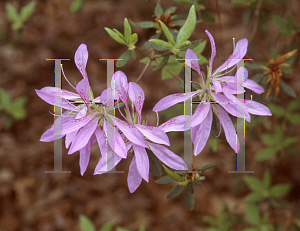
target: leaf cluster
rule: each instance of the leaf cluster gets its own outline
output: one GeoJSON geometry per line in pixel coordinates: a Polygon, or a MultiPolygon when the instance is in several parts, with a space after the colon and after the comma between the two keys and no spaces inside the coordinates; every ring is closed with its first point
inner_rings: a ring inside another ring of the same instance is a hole
{"type": "Polygon", "coordinates": [[[12,123],[12,118],[20,120],[25,118],[26,116],[25,108],[24,107],[27,100],[27,98],[23,96],[19,97],[14,100],[11,99],[11,97],[7,91],[1,88],[0,89],[0,115],[4,116],[6,121],[5,122],[5,128],[8,129],[11,127],[12,123]]]}
{"type": "Polygon", "coordinates": [[[6,3],[5,8],[6,6],[6,11],[7,17],[11,22],[11,28],[14,30],[22,29],[24,25],[24,24],[34,12],[36,3],[34,0],[32,1],[23,7],[21,9],[19,14],[17,10],[11,3],[6,3]]]}

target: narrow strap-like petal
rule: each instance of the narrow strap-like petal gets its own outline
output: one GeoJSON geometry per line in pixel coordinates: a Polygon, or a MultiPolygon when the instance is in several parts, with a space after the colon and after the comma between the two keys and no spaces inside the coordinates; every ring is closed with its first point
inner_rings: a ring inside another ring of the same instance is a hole
{"type": "Polygon", "coordinates": [[[61,92],[62,94],[61,89],[57,88],[49,90],[50,89],[44,89],[44,88],[40,90],[35,90],[37,95],[43,100],[49,104],[54,106],[58,106],[65,109],[72,111],[77,110],[75,106],[66,99],[62,97],[61,92]],[[58,97],[57,99],[55,98],[58,97]]]}
{"type": "Polygon", "coordinates": [[[159,159],[165,164],[171,168],[177,170],[186,170],[187,168],[186,164],[185,163],[182,158],[177,155],[171,151],[167,148],[161,145],[155,144],[148,142],[148,144],[155,156],[159,159]]]}
{"type": "Polygon", "coordinates": [[[220,122],[224,130],[226,139],[229,144],[233,150],[237,153],[239,152],[240,144],[239,146],[239,141],[237,137],[235,129],[231,120],[229,116],[222,108],[217,105],[216,106],[220,122]]]}
{"type": "Polygon", "coordinates": [[[266,107],[266,106],[255,101],[247,100],[246,101],[246,109],[249,113],[257,115],[266,116],[271,116],[272,114],[268,107],[266,107]]]}
{"type": "Polygon", "coordinates": [[[133,143],[144,147],[148,147],[147,143],[144,138],[143,134],[136,128],[132,125],[111,115],[106,115],[110,117],[115,124],[124,134],[128,139],[129,140],[133,143]]]}
{"type": "Polygon", "coordinates": [[[138,122],[140,125],[141,121],[141,115],[144,102],[145,98],[144,92],[141,87],[138,84],[131,82],[129,84],[129,89],[128,91],[130,100],[131,100],[135,107],[137,114],[138,118],[138,122]]]}
{"type": "Polygon", "coordinates": [[[247,52],[248,40],[245,38],[238,41],[234,50],[234,51],[225,62],[214,71],[213,76],[225,70],[226,70],[235,65],[244,57],[247,52]]]}
{"type": "Polygon", "coordinates": [[[146,151],[145,148],[137,145],[133,144],[134,156],[136,163],[137,170],[138,170],[141,176],[144,180],[148,182],[149,180],[149,159],[146,151]]]}
{"type": "Polygon", "coordinates": [[[185,122],[188,116],[189,115],[181,115],[176,117],[175,117],[169,120],[162,124],[157,128],[159,128],[163,131],[165,132],[176,131],[185,131],[185,122]]]}
{"type": "Polygon", "coordinates": [[[206,144],[210,134],[213,117],[212,110],[210,109],[204,121],[199,125],[198,125],[199,127],[197,131],[196,137],[194,139],[194,154],[195,156],[199,154],[202,151],[206,144]]]}
{"type": "Polygon", "coordinates": [[[104,124],[106,125],[107,131],[107,138],[109,143],[112,148],[113,146],[116,153],[116,154],[123,158],[125,158],[127,157],[127,153],[126,148],[124,141],[121,136],[117,129],[118,128],[115,128],[109,123],[105,121],[104,124]]]}
{"type": "Polygon", "coordinates": [[[200,102],[196,109],[194,113],[191,118],[191,127],[195,127],[196,126],[204,121],[211,107],[211,105],[206,103],[207,104],[202,104],[200,102]]]}
{"type": "Polygon", "coordinates": [[[140,185],[142,181],[142,178],[138,170],[136,165],[136,161],[135,158],[132,158],[131,165],[130,163],[129,170],[127,180],[128,186],[130,193],[132,193],[136,191],[136,190],[140,185]]]}
{"type": "Polygon", "coordinates": [[[87,78],[85,78],[81,80],[76,86],[76,90],[85,103],[85,104],[89,105],[90,104],[88,95],[89,93],[90,88],[89,83],[87,78]]]}
{"type": "Polygon", "coordinates": [[[75,137],[78,131],[79,130],[76,130],[70,133],[67,133],[66,136],[65,141],[65,145],[66,149],[68,149],[71,143],[75,137]]]}
{"type": "Polygon", "coordinates": [[[127,103],[128,97],[128,82],[127,77],[122,71],[118,71],[114,73],[114,74],[111,81],[111,86],[113,90],[114,93],[115,91],[121,101],[125,104],[126,110],[128,107],[128,101],[127,103]]]}
{"type": "Polygon", "coordinates": [[[84,126],[91,120],[92,120],[95,115],[100,114],[97,112],[90,114],[84,117],[77,119],[69,120],[65,122],[62,122],[62,129],[61,133],[64,134],[66,134],[74,131],[79,129],[84,126]]]}
{"type": "Polygon", "coordinates": [[[216,49],[215,42],[213,36],[208,32],[210,31],[206,30],[205,31],[208,36],[210,40],[211,46],[211,55],[209,67],[209,77],[211,77],[213,66],[214,59],[216,55],[216,49]]]}
{"type": "Polygon", "coordinates": [[[264,92],[264,88],[259,85],[259,84],[252,80],[248,79],[244,84],[243,86],[248,89],[249,89],[254,92],[258,94],[260,94],[264,92]]]}
{"type": "Polygon", "coordinates": [[[75,54],[74,60],[77,67],[81,74],[83,78],[87,78],[86,68],[88,57],[88,53],[87,46],[85,44],[81,44],[78,48],[75,54]]]}
{"type": "Polygon", "coordinates": [[[143,125],[136,124],[135,127],[146,137],[153,142],[161,144],[168,145],[169,146],[170,144],[168,136],[160,129],[156,127],[143,125]]]}
{"type": "Polygon", "coordinates": [[[100,151],[102,156],[105,156],[107,151],[107,146],[106,139],[107,139],[105,135],[104,131],[97,126],[95,130],[95,134],[98,144],[100,151]]]}
{"type": "Polygon", "coordinates": [[[161,111],[166,109],[180,102],[187,100],[195,95],[200,92],[202,92],[202,90],[198,90],[200,91],[195,91],[187,93],[178,93],[167,96],[163,98],[154,106],[153,111],[161,111]]]}
{"type": "Polygon", "coordinates": [[[107,172],[113,169],[122,159],[120,156],[114,154],[113,150],[110,148],[108,148],[107,159],[105,153],[104,155],[102,154],[95,168],[94,175],[101,174],[102,174],[105,172],[107,172]]]}
{"type": "Polygon", "coordinates": [[[80,150],[79,164],[80,168],[80,172],[82,176],[83,176],[87,168],[89,162],[90,156],[90,152],[91,148],[96,141],[96,140],[95,136],[92,136],[85,147],[80,150]]]}
{"type": "Polygon", "coordinates": [[[84,126],[80,129],[73,140],[70,148],[68,152],[68,154],[71,154],[83,148],[88,142],[90,138],[94,132],[96,128],[98,123],[98,119],[93,119],[90,121],[84,126]]]}
{"type": "Polygon", "coordinates": [[[204,82],[203,77],[201,73],[199,64],[198,59],[198,58],[195,52],[190,49],[187,49],[185,56],[185,64],[190,67],[198,73],[201,78],[201,79],[204,85],[204,82]]]}

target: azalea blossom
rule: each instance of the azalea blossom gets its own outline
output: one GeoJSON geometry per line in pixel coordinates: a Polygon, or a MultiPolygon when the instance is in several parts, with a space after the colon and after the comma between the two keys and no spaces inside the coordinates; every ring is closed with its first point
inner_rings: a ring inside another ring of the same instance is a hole
{"type": "Polygon", "coordinates": [[[45,87],[40,90],[36,90],[37,95],[46,102],[52,105],[64,108],[66,111],[60,116],[62,127],[60,136],[55,136],[54,125],[42,135],[40,141],[49,142],[66,136],[65,141],[66,148],[69,148],[68,154],[71,154],[77,151],[80,151],[80,171],[82,176],[86,170],[90,156],[90,150],[93,144],[97,141],[99,145],[102,155],[106,154],[108,148],[113,147],[118,157],[122,158],[126,158],[127,155],[125,143],[119,133],[115,133],[114,142],[113,144],[109,138],[109,145],[104,147],[106,140],[107,130],[113,127],[106,118],[107,113],[113,106],[113,100],[107,100],[107,94],[110,94],[111,90],[110,88],[103,91],[101,95],[94,99],[88,80],[86,70],[86,66],[88,58],[88,52],[86,44],[81,44],[78,48],[75,54],[75,63],[83,78],[78,84],[74,87],[68,82],[76,91],[78,93],[75,93],[55,87],[45,87]],[[59,105],[55,99],[55,98],[59,96],[61,97],[61,102],[59,105]],[[69,101],[84,103],[76,106],[69,101]]]}
{"type": "MultiPolygon", "coordinates": [[[[187,93],[179,93],[170,95],[163,98],[154,106],[153,111],[162,111],[180,102],[182,102],[192,97],[197,98],[200,102],[191,118],[192,140],[194,147],[194,154],[197,155],[202,151],[207,141],[210,134],[213,118],[213,112],[216,114],[224,130],[226,139],[233,150],[237,153],[239,152],[239,142],[236,138],[236,131],[228,113],[236,117],[243,118],[250,123],[250,114],[263,115],[271,116],[271,112],[267,107],[257,102],[246,100],[242,101],[234,96],[234,94],[240,94],[244,92],[244,87],[249,89],[259,94],[263,92],[263,88],[253,81],[248,79],[248,73],[246,69],[242,67],[238,69],[235,76],[224,76],[232,70],[228,71],[231,67],[235,67],[239,60],[245,56],[248,42],[247,39],[241,39],[237,44],[234,51],[224,63],[213,72],[213,62],[216,55],[216,51],[214,39],[210,33],[206,31],[211,43],[212,52],[207,74],[206,83],[201,73],[197,55],[192,50],[188,49],[185,56],[186,64],[198,73],[200,78],[198,83],[201,87],[195,91],[187,93]]],[[[165,132],[178,129],[179,131],[183,131],[185,118],[181,116],[170,120],[160,126],[165,132]],[[170,126],[176,129],[170,128],[170,126]]]]}
{"type": "MultiPolygon", "coordinates": [[[[143,179],[148,182],[149,180],[149,160],[146,148],[150,149],[158,159],[159,159],[169,167],[178,170],[183,170],[185,166],[184,161],[178,156],[162,145],[170,145],[168,137],[163,130],[159,128],[142,124],[142,112],[145,96],[141,87],[135,83],[131,82],[128,83],[126,75],[123,72],[119,71],[113,75],[111,86],[114,86],[113,92],[118,95],[119,99],[124,103],[125,106],[126,118],[123,114],[125,121],[111,115],[107,115],[113,124],[119,129],[123,136],[127,139],[126,146],[127,151],[133,150],[134,156],[129,167],[128,178],[127,177],[129,191],[132,193],[139,187],[143,179]],[[128,104],[128,96],[133,105],[136,114],[131,114],[128,104]]],[[[106,160],[102,157],[99,161],[95,169],[95,174],[102,174],[106,169],[106,160]]],[[[113,167],[117,165],[120,159],[115,159],[113,167]]]]}

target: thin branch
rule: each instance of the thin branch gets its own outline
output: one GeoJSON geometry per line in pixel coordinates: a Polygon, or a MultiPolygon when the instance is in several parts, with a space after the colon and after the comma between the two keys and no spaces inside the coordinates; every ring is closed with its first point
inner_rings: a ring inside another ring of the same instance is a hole
{"type": "Polygon", "coordinates": [[[251,42],[254,37],[257,30],[258,25],[259,17],[260,12],[263,1],[264,0],[259,0],[255,11],[254,13],[255,19],[253,27],[250,38],[249,39],[249,43],[251,42]]]}

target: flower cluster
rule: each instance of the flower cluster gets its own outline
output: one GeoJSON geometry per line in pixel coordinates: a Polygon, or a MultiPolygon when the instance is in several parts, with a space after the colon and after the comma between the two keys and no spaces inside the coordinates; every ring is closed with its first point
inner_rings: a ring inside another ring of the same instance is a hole
{"type": "MultiPolygon", "coordinates": [[[[216,49],[213,36],[206,30],[208,36],[211,44],[211,56],[207,76],[205,81],[201,72],[197,56],[192,50],[188,49],[185,56],[186,64],[198,73],[199,77],[199,84],[201,87],[195,91],[187,93],[179,93],[170,95],[162,99],[154,106],[153,111],[162,111],[178,103],[186,100],[191,97],[198,98],[200,102],[191,118],[192,140],[194,147],[194,154],[197,155],[202,151],[207,141],[210,134],[213,118],[213,111],[223,127],[227,141],[236,154],[239,150],[239,146],[234,126],[228,114],[237,117],[244,118],[250,123],[250,114],[263,115],[271,116],[271,112],[267,107],[257,102],[249,100],[242,101],[233,95],[244,93],[244,88],[248,88],[254,92],[260,94],[264,92],[263,88],[255,82],[249,79],[247,69],[243,67],[239,68],[234,76],[226,76],[226,74],[231,72],[242,58],[243,59],[247,51],[248,42],[246,38],[238,41],[233,52],[223,64],[213,71],[213,64],[216,53],[216,49]]],[[[178,125],[181,131],[184,118],[179,116],[175,122],[173,118],[165,124],[172,123],[178,125]]],[[[164,124],[160,126],[164,128],[164,124]]],[[[169,130],[163,130],[166,132],[169,130]]]]}
{"type": "Polygon", "coordinates": [[[66,136],[65,141],[66,148],[69,148],[68,155],[80,150],[80,167],[81,175],[83,175],[87,168],[90,156],[90,150],[93,144],[97,142],[102,155],[95,169],[95,174],[100,174],[112,170],[123,158],[127,158],[127,153],[134,152],[134,156],[129,167],[128,180],[128,185],[130,192],[134,192],[139,186],[142,180],[149,181],[149,160],[146,148],[150,149],[154,154],[159,159],[169,167],[179,170],[183,170],[185,166],[184,160],[162,145],[170,145],[168,137],[162,129],[152,126],[142,125],[142,110],[145,96],[143,91],[137,84],[132,82],[128,83],[126,75],[120,71],[116,72],[113,77],[111,83],[112,88],[105,89],[100,96],[95,99],[89,84],[86,70],[86,66],[88,58],[88,52],[85,44],[81,44],[75,54],[75,62],[77,67],[82,75],[83,79],[74,87],[70,84],[76,91],[76,93],[54,87],[46,87],[40,90],[36,90],[37,95],[46,102],[52,105],[61,107],[67,110],[60,116],[62,128],[58,137],[55,133],[54,124],[42,135],[40,141],[49,142],[66,136]],[[114,116],[110,115],[109,111],[113,109],[115,100],[124,102],[125,107],[126,117],[122,114],[125,120],[122,120],[114,116]],[[133,119],[129,109],[128,102],[128,97],[134,106],[133,119]],[[60,104],[55,100],[58,95],[62,98],[60,104]],[[81,103],[77,106],[70,102],[81,103]]]}

